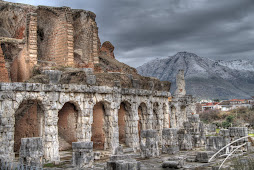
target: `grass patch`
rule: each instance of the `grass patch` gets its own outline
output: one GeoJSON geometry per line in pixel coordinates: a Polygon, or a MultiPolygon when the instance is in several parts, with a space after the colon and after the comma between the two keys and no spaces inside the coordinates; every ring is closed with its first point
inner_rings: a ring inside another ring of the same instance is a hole
{"type": "Polygon", "coordinates": [[[254,137],[254,134],[248,134],[249,136],[254,137]]]}
{"type": "Polygon", "coordinates": [[[219,134],[220,129],[218,127],[216,130],[217,135],[218,134],[219,134]]]}
{"type": "Polygon", "coordinates": [[[45,168],[51,168],[56,167],[60,167],[65,164],[63,163],[59,163],[61,164],[56,165],[53,163],[47,163],[42,166],[45,168]]]}

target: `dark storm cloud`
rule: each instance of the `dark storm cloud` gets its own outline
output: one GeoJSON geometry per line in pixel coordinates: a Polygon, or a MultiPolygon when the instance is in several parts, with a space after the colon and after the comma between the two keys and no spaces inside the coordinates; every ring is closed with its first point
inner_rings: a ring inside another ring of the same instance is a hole
{"type": "Polygon", "coordinates": [[[254,59],[254,0],[92,0],[74,0],[70,1],[66,0],[36,1],[25,1],[19,0],[19,2],[31,3],[35,5],[69,6],[73,8],[79,8],[94,11],[98,17],[96,19],[98,24],[100,37],[102,42],[108,40],[115,46],[115,55],[117,59],[133,66],[138,66],[149,60],[169,56],[181,51],[189,51],[205,57],[210,57],[216,59],[231,58],[233,59],[242,57],[252,59],[254,59]]]}

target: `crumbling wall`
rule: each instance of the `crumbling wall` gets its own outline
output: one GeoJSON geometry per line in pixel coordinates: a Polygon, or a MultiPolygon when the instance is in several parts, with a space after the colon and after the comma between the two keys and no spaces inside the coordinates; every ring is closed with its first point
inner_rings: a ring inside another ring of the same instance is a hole
{"type": "Polygon", "coordinates": [[[38,59],[43,60],[55,62],[57,65],[61,65],[65,66],[67,65],[72,66],[74,61],[73,50],[73,33],[72,16],[71,9],[67,7],[55,8],[52,7],[38,6],[37,12],[38,18],[38,59]]]}
{"type": "Polygon", "coordinates": [[[76,66],[81,67],[89,67],[94,63],[98,63],[99,61],[99,57],[98,59],[100,47],[101,46],[100,41],[98,34],[98,29],[97,25],[95,21],[96,15],[93,13],[89,11],[81,10],[73,10],[73,15],[74,35],[74,54],[76,65],[76,66]]]}
{"type": "Polygon", "coordinates": [[[5,61],[3,53],[1,46],[1,42],[0,44],[0,82],[9,82],[9,75],[7,69],[5,65],[5,61]]]}

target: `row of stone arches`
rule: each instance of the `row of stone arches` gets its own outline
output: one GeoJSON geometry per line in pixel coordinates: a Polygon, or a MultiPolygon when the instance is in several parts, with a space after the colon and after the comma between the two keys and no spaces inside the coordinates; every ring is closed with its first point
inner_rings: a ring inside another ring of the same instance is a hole
{"type": "MultiPolygon", "coordinates": [[[[15,113],[15,121],[14,144],[14,152],[18,153],[20,145],[21,138],[34,137],[41,137],[45,138],[45,125],[47,121],[45,115],[46,111],[41,102],[37,100],[27,100],[22,102],[18,108],[15,113]]],[[[123,145],[130,146],[132,142],[134,133],[135,125],[137,125],[138,135],[138,139],[141,130],[149,129],[148,122],[149,118],[148,109],[146,103],[142,103],[138,106],[137,115],[139,119],[135,118],[133,106],[129,102],[125,101],[123,103],[122,101],[118,110],[118,118],[117,123],[119,135],[119,143],[123,145]]],[[[58,112],[57,119],[57,129],[59,146],[59,150],[67,150],[71,149],[72,142],[78,141],[78,135],[81,122],[81,117],[80,115],[82,112],[79,106],[73,102],[66,102],[58,112]]],[[[112,122],[113,117],[110,113],[110,104],[105,102],[97,102],[93,107],[93,118],[91,124],[91,141],[93,141],[95,150],[101,150],[110,149],[109,142],[111,135],[110,128],[112,128],[114,121],[112,122]]],[[[152,122],[152,128],[159,129],[158,125],[160,125],[165,117],[158,114],[159,107],[160,107],[158,103],[153,103],[153,115],[154,119],[152,122]]],[[[162,105],[163,109],[165,109],[166,105],[162,105]]],[[[166,109],[165,112],[166,115],[166,109]]]]}

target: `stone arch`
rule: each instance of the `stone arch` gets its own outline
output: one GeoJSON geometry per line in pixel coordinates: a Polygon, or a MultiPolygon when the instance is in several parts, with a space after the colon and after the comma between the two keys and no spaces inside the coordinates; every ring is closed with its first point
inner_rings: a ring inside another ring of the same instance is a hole
{"type": "Polygon", "coordinates": [[[173,104],[170,109],[171,109],[171,122],[170,120],[171,127],[176,127],[177,125],[177,120],[178,122],[176,112],[176,108],[173,104]]]}
{"type": "Polygon", "coordinates": [[[156,103],[153,103],[153,123],[152,127],[155,131],[155,129],[159,130],[160,122],[159,124],[160,120],[159,122],[160,117],[159,112],[159,106],[158,102],[154,102],[156,103]]]}
{"type": "Polygon", "coordinates": [[[139,138],[140,136],[141,130],[146,130],[147,128],[147,124],[148,118],[147,120],[148,116],[148,109],[146,104],[142,102],[139,106],[138,109],[138,113],[139,119],[138,124],[138,128],[139,138]]]}
{"type": "Polygon", "coordinates": [[[19,150],[21,143],[21,138],[34,137],[43,137],[44,139],[45,119],[45,114],[46,110],[44,106],[40,100],[34,99],[27,99],[20,101],[20,102],[15,110],[15,116],[14,114],[15,119],[14,128],[14,146],[13,148],[14,152],[19,152],[19,150]]]}
{"type": "Polygon", "coordinates": [[[94,149],[103,150],[109,149],[110,145],[110,140],[109,136],[110,132],[110,116],[111,118],[110,111],[110,103],[109,103],[105,101],[98,101],[93,107],[93,119],[91,127],[91,141],[93,141],[93,147],[94,149]]]}
{"type": "Polygon", "coordinates": [[[69,101],[69,102],[64,103],[64,104],[58,113],[58,123],[57,121],[58,132],[59,150],[67,150],[72,148],[72,142],[77,142],[77,135],[78,129],[77,131],[79,121],[79,117],[81,110],[79,106],[76,102],[69,101]]]}
{"type": "Polygon", "coordinates": [[[122,144],[129,146],[129,142],[131,138],[130,121],[132,121],[131,109],[131,105],[128,101],[124,101],[120,103],[120,108],[118,110],[118,119],[119,137],[119,143],[122,144]]]}

